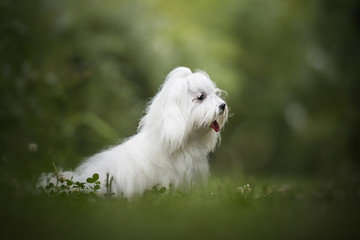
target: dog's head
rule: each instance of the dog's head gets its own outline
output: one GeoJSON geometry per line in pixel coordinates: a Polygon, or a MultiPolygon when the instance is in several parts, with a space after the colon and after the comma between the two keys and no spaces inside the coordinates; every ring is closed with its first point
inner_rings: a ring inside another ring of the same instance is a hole
{"type": "Polygon", "coordinates": [[[212,150],[219,136],[219,132],[223,127],[228,117],[228,108],[222,96],[225,92],[217,88],[206,73],[199,71],[192,73],[190,69],[183,67],[179,67],[170,72],[157,95],[153,98],[146,110],[146,114],[140,122],[139,131],[153,131],[162,143],[167,145],[170,151],[174,151],[178,149],[182,146],[194,136],[198,139],[204,138],[203,142],[208,142],[207,147],[212,150]]]}

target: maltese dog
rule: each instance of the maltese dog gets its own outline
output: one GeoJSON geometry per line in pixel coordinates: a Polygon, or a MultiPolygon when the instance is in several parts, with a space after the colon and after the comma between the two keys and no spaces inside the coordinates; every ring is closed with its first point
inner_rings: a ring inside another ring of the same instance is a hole
{"type": "Polygon", "coordinates": [[[103,194],[109,191],[109,175],[111,179],[111,192],[118,196],[129,198],[140,195],[146,190],[154,186],[169,187],[184,190],[190,188],[194,182],[206,183],[209,172],[208,154],[213,151],[220,141],[220,132],[228,117],[228,108],[221,96],[224,92],[218,88],[205,72],[198,71],[193,73],[188,67],[178,67],[171,71],[155,97],[150,101],[139,124],[137,134],[127,139],[120,144],[109,148],[90,157],[83,162],[72,172],[68,171],[55,174],[43,174],[38,183],[38,187],[44,187],[50,183],[57,184],[59,180],[70,179],[74,182],[86,182],[86,179],[95,173],[99,174],[101,186],[97,193],[103,194]]]}

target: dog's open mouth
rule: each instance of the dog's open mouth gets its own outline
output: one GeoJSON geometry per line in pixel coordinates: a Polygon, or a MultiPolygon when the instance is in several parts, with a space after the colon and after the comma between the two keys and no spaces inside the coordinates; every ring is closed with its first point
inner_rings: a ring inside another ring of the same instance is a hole
{"type": "Polygon", "coordinates": [[[215,132],[218,132],[220,129],[218,122],[216,120],[213,122],[212,123],[210,127],[214,129],[215,132]]]}

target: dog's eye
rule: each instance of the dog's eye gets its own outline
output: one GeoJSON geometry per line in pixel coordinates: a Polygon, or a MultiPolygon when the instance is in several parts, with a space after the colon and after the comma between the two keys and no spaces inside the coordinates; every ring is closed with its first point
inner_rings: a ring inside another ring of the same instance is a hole
{"type": "Polygon", "coordinates": [[[198,97],[196,98],[201,101],[205,99],[206,97],[207,96],[203,93],[198,97]]]}

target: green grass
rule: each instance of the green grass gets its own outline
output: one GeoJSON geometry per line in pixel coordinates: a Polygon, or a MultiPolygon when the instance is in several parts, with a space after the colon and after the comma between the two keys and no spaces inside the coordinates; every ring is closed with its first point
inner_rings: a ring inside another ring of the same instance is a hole
{"type": "Polygon", "coordinates": [[[143,196],[131,201],[125,199],[97,197],[92,194],[85,194],[76,196],[36,194],[29,183],[2,180],[1,225],[1,239],[39,239],[43,238],[60,239],[76,239],[213,239],[321,239],[325,237],[333,239],[343,239],[360,235],[358,228],[360,212],[360,185],[358,180],[334,181],[302,178],[297,179],[250,178],[242,179],[219,176],[211,179],[208,187],[204,189],[196,188],[187,193],[172,190],[155,188],[149,191],[143,196]]]}

